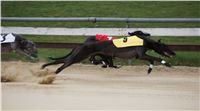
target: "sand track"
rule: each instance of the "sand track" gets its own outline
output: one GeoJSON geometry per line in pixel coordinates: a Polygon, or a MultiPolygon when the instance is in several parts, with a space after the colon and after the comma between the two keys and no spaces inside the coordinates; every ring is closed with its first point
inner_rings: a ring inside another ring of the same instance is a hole
{"type": "MultiPolygon", "coordinates": [[[[2,108],[9,110],[14,109],[23,110],[34,109],[32,110],[40,109],[44,110],[49,109],[69,110],[76,109],[78,110],[83,109],[87,110],[91,109],[96,110],[113,110],[117,109],[122,110],[129,110],[133,109],[137,110],[141,109],[146,110],[165,109],[184,110],[199,110],[199,85],[200,67],[187,67],[183,66],[168,68],[161,66],[155,66],[153,72],[148,76],[146,72],[148,67],[144,66],[124,66],[119,69],[103,69],[99,66],[77,64],[65,69],[63,72],[56,76],[56,78],[53,84],[44,85],[38,84],[38,80],[41,79],[32,74],[31,70],[36,72],[40,70],[40,66],[44,63],[35,63],[13,62],[2,62],[2,74],[12,74],[17,75],[16,82],[12,82],[2,83],[2,108]]],[[[51,66],[47,68],[51,71],[55,71],[58,66],[51,66]]]]}

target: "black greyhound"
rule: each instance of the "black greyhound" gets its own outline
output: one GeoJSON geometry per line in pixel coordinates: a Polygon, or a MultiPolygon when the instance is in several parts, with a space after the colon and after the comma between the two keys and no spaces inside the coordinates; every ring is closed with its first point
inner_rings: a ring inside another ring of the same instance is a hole
{"type": "MultiPolygon", "coordinates": [[[[120,68],[118,67],[113,65],[113,60],[112,56],[108,56],[100,54],[95,54],[97,55],[92,55],[89,60],[90,60],[90,62],[96,65],[99,64],[103,64],[102,67],[104,68],[111,67],[116,68],[120,68]],[[101,59],[96,59],[96,56],[99,56],[100,58],[101,59]]],[[[138,36],[145,37],[149,37],[152,36],[148,33],[147,33],[140,31],[135,31],[133,32],[128,32],[128,35],[131,36],[138,36]]],[[[94,36],[89,38],[87,38],[89,39],[85,41],[88,42],[89,40],[89,42],[93,40],[93,41],[95,40],[90,38],[96,38],[94,36]]]]}
{"type": "MultiPolygon", "coordinates": [[[[90,62],[96,65],[100,64],[104,64],[101,66],[104,68],[110,67],[115,68],[120,68],[118,67],[113,64],[113,60],[112,56],[108,56],[101,54],[95,54],[93,55],[89,58],[89,60],[90,62]]],[[[129,31],[128,34],[130,36],[132,36],[137,35],[135,36],[149,37],[150,35],[151,34],[140,31],[135,31],[130,33],[129,31]]],[[[89,37],[88,37],[84,43],[91,42],[99,41],[98,39],[97,41],[95,36],[91,36],[89,37]]],[[[49,57],[49,59],[53,60],[57,60],[65,58],[71,54],[69,54],[67,55],[66,56],[57,58],[49,57]]]]}
{"type": "Polygon", "coordinates": [[[57,59],[53,62],[42,65],[42,69],[50,65],[59,64],[63,63],[63,65],[57,69],[55,73],[57,74],[63,70],[65,68],[75,63],[77,63],[83,60],[92,55],[99,54],[110,57],[115,57],[127,59],[135,57],[141,59],[141,60],[145,60],[150,62],[148,73],[150,73],[153,67],[154,61],[160,62],[160,63],[169,67],[171,65],[164,60],[160,58],[154,57],[146,54],[147,50],[153,50],[159,54],[167,57],[171,57],[175,56],[175,53],[171,50],[168,47],[168,46],[160,42],[161,41],[157,42],[156,41],[149,39],[151,38],[139,36],[139,38],[143,39],[144,43],[144,45],[142,46],[133,46],[122,48],[117,48],[113,43],[113,41],[100,41],[86,42],[82,45],[77,47],[71,51],[68,55],[59,59],[57,59]]]}
{"type": "Polygon", "coordinates": [[[32,59],[37,58],[37,49],[35,43],[22,37],[21,35],[11,33],[9,34],[5,34],[0,37],[2,37],[1,40],[1,48],[2,52],[7,52],[14,51],[19,54],[21,55],[25,55],[31,58],[32,59]],[[8,39],[10,38],[8,37],[12,38],[13,36],[14,40],[11,42],[4,42],[8,39]]]}

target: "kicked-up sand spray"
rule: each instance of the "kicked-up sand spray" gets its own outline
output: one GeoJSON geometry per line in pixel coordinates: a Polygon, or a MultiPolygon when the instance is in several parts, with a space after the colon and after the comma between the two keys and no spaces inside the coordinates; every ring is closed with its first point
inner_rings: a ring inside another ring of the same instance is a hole
{"type": "Polygon", "coordinates": [[[48,69],[41,70],[40,67],[42,65],[34,65],[38,63],[29,63],[18,61],[20,62],[2,62],[1,82],[35,82],[41,84],[51,84],[55,81],[56,77],[56,76],[53,71],[51,71],[48,69]]]}

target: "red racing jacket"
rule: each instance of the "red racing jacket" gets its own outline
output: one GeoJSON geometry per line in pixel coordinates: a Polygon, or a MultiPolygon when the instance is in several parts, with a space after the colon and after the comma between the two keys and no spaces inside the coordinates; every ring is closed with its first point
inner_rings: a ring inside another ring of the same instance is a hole
{"type": "Polygon", "coordinates": [[[111,40],[116,39],[116,37],[112,37],[107,35],[100,34],[96,34],[96,40],[103,41],[111,40]]]}

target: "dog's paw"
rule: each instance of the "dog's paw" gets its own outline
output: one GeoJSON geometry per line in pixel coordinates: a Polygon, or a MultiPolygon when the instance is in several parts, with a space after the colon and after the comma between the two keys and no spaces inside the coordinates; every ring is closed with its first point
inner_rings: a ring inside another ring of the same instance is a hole
{"type": "Polygon", "coordinates": [[[148,70],[148,74],[150,74],[152,70],[152,68],[149,68],[148,70]]]}
{"type": "Polygon", "coordinates": [[[47,66],[43,65],[42,64],[41,69],[43,69],[47,66]]]}
{"type": "Polygon", "coordinates": [[[107,68],[107,65],[103,65],[100,67],[104,68],[107,68]]]}

